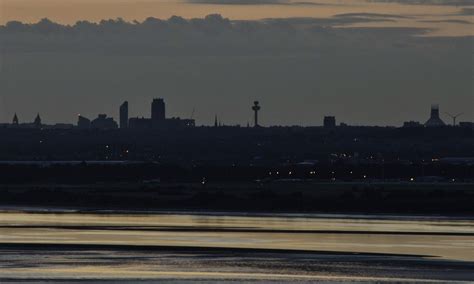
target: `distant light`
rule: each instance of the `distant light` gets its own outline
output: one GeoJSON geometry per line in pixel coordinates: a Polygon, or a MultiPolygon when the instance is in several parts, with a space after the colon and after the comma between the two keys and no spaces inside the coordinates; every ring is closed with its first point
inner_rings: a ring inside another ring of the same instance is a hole
{"type": "Polygon", "coordinates": [[[411,180],[409,181],[412,181],[413,183],[414,179],[413,177],[409,179],[411,180]]]}
{"type": "Polygon", "coordinates": [[[287,174],[292,175],[292,171],[288,171],[290,172],[287,174]]]}
{"type": "Polygon", "coordinates": [[[276,174],[279,175],[279,172],[277,170],[276,174]]]}
{"type": "Polygon", "coordinates": [[[368,177],[365,175],[363,175],[364,180],[366,178],[368,177]]]}

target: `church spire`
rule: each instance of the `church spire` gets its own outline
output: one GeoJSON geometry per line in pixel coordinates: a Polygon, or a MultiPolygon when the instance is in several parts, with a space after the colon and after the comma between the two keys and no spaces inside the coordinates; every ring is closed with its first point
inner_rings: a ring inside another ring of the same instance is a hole
{"type": "Polygon", "coordinates": [[[19,124],[19,120],[17,115],[15,112],[12,122],[13,125],[18,125],[19,124]]]}
{"type": "Polygon", "coordinates": [[[42,124],[40,116],[40,115],[38,112],[36,119],[35,117],[34,123],[35,127],[40,128],[41,128],[42,124]]]}

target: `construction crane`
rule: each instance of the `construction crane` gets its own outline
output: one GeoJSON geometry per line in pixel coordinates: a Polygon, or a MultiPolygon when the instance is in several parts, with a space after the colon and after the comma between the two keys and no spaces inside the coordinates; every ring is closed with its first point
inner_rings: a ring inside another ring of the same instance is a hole
{"type": "Polygon", "coordinates": [[[446,112],[446,114],[452,118],[453,122],[453,127],[457,126],[456,125],[456,119],[460,116],[464,114],[462,113],[460,113],[456,115],[452,115],[452,114],[446,112]]]}

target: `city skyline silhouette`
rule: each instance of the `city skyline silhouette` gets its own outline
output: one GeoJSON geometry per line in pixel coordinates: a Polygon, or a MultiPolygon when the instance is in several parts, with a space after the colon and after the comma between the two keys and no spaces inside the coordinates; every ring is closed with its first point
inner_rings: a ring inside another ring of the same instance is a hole
{"type": "MultiPolygon", "coordinates": [[[[2,41],[0,91],[0,121],[8,123],[15,112],[20,116],[31,121],[36,113],[43,113],[45,122],[61,121],[74,124],[78,112],[89,118],[103,112],[115,117],[120,102],[127,100],[135,106],[129,115],[138,116],[148,110],[147,102],[156,97],[165,97],[169,103],[171,116],[188,117],[195,110],[197,124],[209,124],[216,114],[228,124],[246,125],[254,119],[246,107],[257,99],[265,103],[266,111],[262,123],[276,125],[319,125],[321,115],[335,115],[339,121],[360,125],[401,125],[406,120],[424,121],[426,114],[423,110],[428,104],[437,103],[450,113],[463,113],[463,120],[473,121],[474,88],[472,83],[473,71],[471,61],[472,41],[470,36],[447,36],[429,34],[445,25],[472,26],[469,20],[470,7],[445,5],[447,16],[438,11],[434,17],[441,21],[428,29],[414,26],[392,27],[387,25],[398,19],[417,17],[405,14],[349,13],[322,18],[284,18],[261,20],[233,20],[217,14],[192,19],[176,16],[166,19],[148,18],[138,22],[129,22],[122,20],[104,20],[98,23],[82,21],[72,25],[63,25],[44,19],[37,23],[9,22],[0,27],[0,37],[2,41]]],[[[419,21],[425,21],[427,16],[419,16],[419,21]]],[[[425,5],[428,12],[433,5],[425,5]]]]}
{"type": "Polygon", "coordinates": [[[474,281],[474,0],[0,0],[0,282],[185,283],[457,283],[474,281]]]}

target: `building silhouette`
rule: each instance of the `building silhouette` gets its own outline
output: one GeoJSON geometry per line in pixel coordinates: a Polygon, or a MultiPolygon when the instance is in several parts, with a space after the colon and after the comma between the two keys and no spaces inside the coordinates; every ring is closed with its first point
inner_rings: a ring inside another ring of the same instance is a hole
{"type": "Polygon", "coordinates": [[[152,126],[153,128],[157,128],[162,127],[164,123],[166,118],[165,111],[165,103],[163,99],[161,98],[157,98],[159,99],[155,99],[152,101],[151,110],[151,120],[152,126]]]}
{"type": "Polygon", "coordinates": [[[461,122],[460,121],[459,126],[463,128],[474,129],[474,122],[470,122],[464,121],[466,122],[461,122]]]}
{"type": "Polygon", "coordinates": [[[336,127],[336,120],[335,116],[325,116],[324,119],[323,124],[325,128],[332,128],[336,127]]]}
{"type": "Polygon", "coordinates": [[[15,113],[13,118],[12,123],[14,126],[18,126],[19,124],[19,120],[17,114],[15,113]]]}
{"type": "Polygon", "coordinates": [[[403,127],[406,128],[416,128],[423,127],[423,124],[419,123],[421,122],[415,121],[406,121],[405,123],[404,121],[403,127]]]}
{"type": "Polygon", "coordinates": [[[441,119],[439,115],[439,106],[437,105],[432,105],[431,110],[431,114],[429,120],[425,123],[425,127],[441,127],[446,125],[441,119]]]}
{"type": "Polygon", "coordinates": [[[134,118],[130,118],[129,121],[129,128],[134,129],[148,129],[152,128],[152,123],[151,119],[142,117],[143,118],[136,117],[134,118]]]}
{"type": "Polygon", "coordinates": [[[35,128],[40,128],[42,127],[42,123],[41,118],[39,114],[40,113],[38,113],[34,121],[34,123],[33,123],[35,128]]]}
{"type": "Polygon", "coordinates": [[[120,128],[123,129],[128,128],[129,121],[128,114],[128,103],[126,100],[120,107],[120,112],[119,110],[120,118],[120,128]]]}
{"type": "MultiPolygon", "coordinates": [[[[178,117],[166,118],[165,105],[164,99],[159,98],[153,100],[151,104],[151,118],[139,117],[130,118],[128,121],[128,127],[131,129],[171,129],[191,127],[195,127],[195,119],[182,119],[178,117]]],[[[128,104],[127,107],[128,110],[128,104]]]]}
{"type": "Polygon", "coordinates": [[[80,115],[78,117],[77,127],[80,129],[87,129],[91,128],[91,123],[90,119],[87,118],[80,115]]]}
{"type": "Polygon", "coordinates": [[[91,128],[98,129],[104,129],[102,130],[109,129],[114,129],[118,128],[118,124],[115,122],[113,118],[109,117],[108,118],[106,114],[99,114],[98,117],[91,122],[91,128]]]}
{"type": "MultiPolygon", "coordinates": [[[[32,129],[40,129],[44,128],[45,125],[42,124],[42,121],[39,113],[38,113],[33,122],[21,123],[19,121],[17,114],[15,113],[11,123],[10,125],[6,124],[10,127],[13,128],[32,129]]],[[[49,128],[52,126],[46,125],[47,128],[49,128]]]]}
{"type": "Polygon", "coordinates": [[[168,129],[186,128],[191,127],[195,127],[195,123],[194,119],[182,119],[178,117],[175,117],[167,119],[164,122],[164,126],[168,129]]]}
{"type": "Polygon", "coordinates": [[[42,129],[46,129],[61,130],[70,130],[74,128],[75,127],[74,124],[66,123],[55,123],[57,124],[49,125],[42,125],[42,129]]]}

